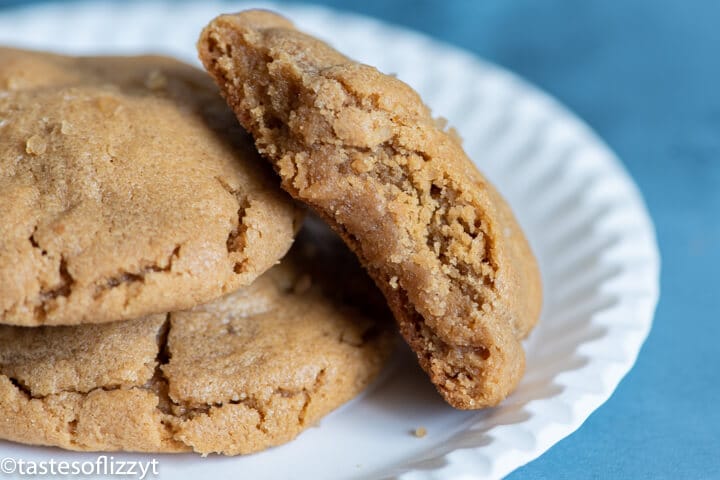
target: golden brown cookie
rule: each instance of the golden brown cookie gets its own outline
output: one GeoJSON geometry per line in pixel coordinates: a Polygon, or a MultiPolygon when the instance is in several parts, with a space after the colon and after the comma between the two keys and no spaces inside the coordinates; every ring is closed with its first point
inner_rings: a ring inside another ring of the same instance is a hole
{"type": "Polygon", "coordinates": [[[252,285],[206,305],[188,311],[106,324],[28,328],[0,326],[0,438],[31,444],[51,445],[73,450],[124,450],[154,452],[194,451],[199,453],[246,454],[287,442],[335,408],[358,394],[377,375],[390,351],[393,337],[388,331],[390,313],[370,315],[340,297],[354,283],[372,284],[362,270],[342,267],[343,275],[330,279],[316,272],[315,264],[326,264],[329,258],[317,252],[310,243],[300,240],[283,262],[256,280],[252,285]],[[333,292],[326,292],[320,285],[332,281],[333,292]]]}
{"type": "Polygon", "coordinates": [[[524,354],[520,341],[537,321],[541,304],[541,288],[538,267],[525,238],[508,205],[468,159],[456,138],[439,128],[417,93],[404,83],[369,66],[352,61],[324,43],[296,30],[289,21],[271,12],[254,10],[216,18],[204,29],[198,44],[200,58],[218,85],[243,126],[254,136],[259,151],[270,160],[282,179],[282,186],[294,197],[313,207],[344,239],[357,254],[386,297],[405,337],[438,390],[451,405],[460,408],[479,408],[497,404],[516,386],[524,369],[524,354]]]}
{"type": "Polygon", "coordinates": [[[190,307],[211,300],[253,281],[286,253],[293,239],[298,210],[259,157],[205,72],[164,57],[73,58],[20,50],[0,49],[0,262],[0,323],[23,325],[74,324],[117,320],[190,307]]]}

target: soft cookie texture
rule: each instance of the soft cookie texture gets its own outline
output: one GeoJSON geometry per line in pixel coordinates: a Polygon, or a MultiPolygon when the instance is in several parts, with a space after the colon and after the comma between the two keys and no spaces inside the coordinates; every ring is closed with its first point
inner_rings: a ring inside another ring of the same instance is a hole
{"type": "MultiPolygon", "coordinates": [[[[57,446],[73,450],[124,450],[154,452],[194,451],[200,453],[247,454],[289,441],[305,429],[316,424],[321,417],[358,394],[379,372],[393,345],[387,311],[369,310],[352,300],[356,285],[374,286],[360,268],[334,263],[335,278],[321,265],[345,257],[341,254],[327,257],[303,239],[280,264],[264,274],[250,286],[192,310],[106,324],[26,328],[0,325],[0,438],[24,443],[57,446]],[[323,287],[332,283],[332,292],[323,287]]],[[[315,238],[306,232],[303,238],[315,238]]]]}
{"type": "Polygon", "coordinates": [[[541,305],[541,288],[538,267],[525,238],[507,204],[470,161],[454,136],[440,128],[416,92],[399,80],[347,58],[324,43],[296,30],[289,21],[271,12],[255,10],[217,17],[204,29],[198,44],[199,56],[244,127],[254,136],[259,151],[270,160],[282,179],[282,186],[294,197],[313,207],[344,239],[355,252],[383,292],[396,317],[402,333],[440,393],[454,407],[468,409],[497,405],[516,385],[524,370],[524,353],[520,342],[537,322],[541,305]]]}
{"type": "Polygon", "coordinates": [[[210,79],[200,70],[164,57],[73,58],[20,50],[0,49],[0,290],[0,323],[30,326],[114,321],[190,307],[219,297],[253,281],[287,252],[299,223],[298,210],[247,138],[210,79]]]}

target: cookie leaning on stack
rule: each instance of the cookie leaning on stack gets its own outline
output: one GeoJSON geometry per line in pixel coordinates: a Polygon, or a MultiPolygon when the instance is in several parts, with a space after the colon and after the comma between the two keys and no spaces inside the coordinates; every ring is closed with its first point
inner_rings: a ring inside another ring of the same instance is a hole
{"type": "Polygon", "coordinates": [[[300,225],[301,211],[280,188],[270,168],[261,160],[205,73],[170,59],[159,57],[75,58],[0,48],[0,235],[0,324],[0,342],[0,438],[31,444],[52,445],[74,450],[118,450],[246,454],[285,442],[361,391],[379,371],[390,350],[392,337],[382,323],[388,312],[365,309],[357,298],[358,285],[373,291],[359,268],[337,258],[348,256],[329,244],[326,233],[308,231],[281,264],[266,271],[286,254],[300,225]],[[336,271],[324,272],[324,263],[331,263],[336,271]],[[321,234],[324,248],[314,248],[321,234]]]}
{"type": "Polygon", "coordinates": [[[452,406],[465,409],[481,408],[497,404],[515,388],[524,370],[524,353],[520,342],[536,324],[541,306],[541,288],[539,270],[530,248],[508,205],[467,157],[456,138],[439,128],[416,92],[396,78],[378,72],[375,68],[352,61],[326,44],[299,31],[287,19],[267,11],[254,10],[217,17],[204,30],[198,43],[199,56],[244,127],[254,136],[257,148],[274,166],[286,191],[311,207],[340,234],[360,259],[385,295],[403,335],[437,389],[452,406]]]}

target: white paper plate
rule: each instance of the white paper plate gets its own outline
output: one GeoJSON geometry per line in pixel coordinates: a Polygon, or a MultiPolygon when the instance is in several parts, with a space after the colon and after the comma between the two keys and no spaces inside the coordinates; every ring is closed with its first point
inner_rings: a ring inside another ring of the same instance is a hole
{"type": "MultiPolygon", "coordinates": [[[[603,403],[632,366],[650,327],[658,295],[659,260],[652,226],[638,192],[613,154],[578,120],[551,99],[504,70],[418,34],[361,17],[337,13],[315,7],[275,7],[298,23],[357,59],[396,74],[419,91],[437,114],[449,119],[464,139],[466,150],[512,204],[538,256],[544,280],[545,306],[541,322],[526,343],[528,370],[518,390],[498,408],[477,412],[455,411],[443,403],[407,351],[402,351],[383,379],[370,392],[331,415],[288,445],[243,458],[201,457],[194,455],[158,455],[161,477],[197,479],[203,476],[249,478],[380,478],[396,476],[403,479],[498,478],[536,457],[580,426],[590,413],[603,403]],[[410,433],[419,426],[427,428],[427,437],[417,439],[410,433]]],[[[78,53],[164,52],[195,63],[194,45],[202,26],[218,13],[245,9],[247,3],[129,3],[119,2],[41,6],[0,12],[0,43],[78,53]]],[[[97,455],[68,453],[53,449],[27,447],[0,442],[0,458],[94,460],[97,455]]],[[[115,454],[118,459],[150,459],[143,455],[115,454]]]]}

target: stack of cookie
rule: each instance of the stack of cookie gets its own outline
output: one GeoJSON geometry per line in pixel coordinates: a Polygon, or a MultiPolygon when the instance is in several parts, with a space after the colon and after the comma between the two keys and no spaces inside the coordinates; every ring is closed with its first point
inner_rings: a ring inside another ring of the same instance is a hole
{"type": "Polygon", "coordinates": [[[537,265],[510,209],[464,154],[456,138],[439,128],[415,92],[402,82],[345,57],[270,12],[250,11],[216,18],[202,33],[197,49],[209,74],[163,57],[77,58],[0,48],[0,185],[0,366],[0,438],[79,450],[117,450],[246,454],[288,441],[327,413],[357,394],[378,374],[392,347],[391,311],[420,364],[447,402],[456,408],[480,408],[497,404],[516,386],[525,366],[520,341],[536,322],[541,302],[537,265]],[[350,250],[313,215],[303,221],[305,204],[343,238],[350,250]]]}

